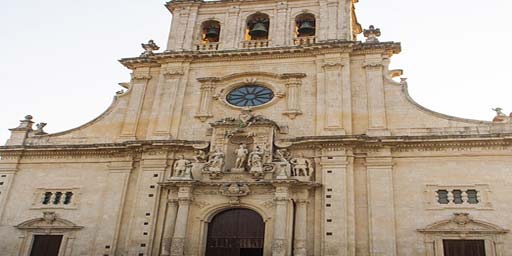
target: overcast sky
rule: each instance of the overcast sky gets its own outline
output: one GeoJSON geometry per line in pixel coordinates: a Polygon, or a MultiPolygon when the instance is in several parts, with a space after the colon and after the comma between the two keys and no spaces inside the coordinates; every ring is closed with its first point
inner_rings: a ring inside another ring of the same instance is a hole
{"type": "MultiPolygon", "coordinates": [[[[18,0],[14,1],[3,1],[0,12],[0,145],[9,137],[8,128],[16,127],[20,119],[27,114],[33,115],[36,122],[48,122],[47,131],[56,132],[76,127],[95,118],[109,106],[116,91],[120,89],[117,83],[129,81],[129,71],[117,62],[119,58],[138,56],[141,52],[140,43],[153,38],[163,49],[166,44],[171,17],[161,0],[18,0]]],[[[512,111],[512,83],[510,79],[512,52],[509,48],[512,42],[512,0],[461,0],[439,1],[397,0],[360,0],[357,9],[359,21],[365,28],[374,23],[382,32],[381,41],[394,41],[402,43],[403,52],[392,59],[392,68],[404,69],[405,76],[409,78],[409,89],[413,98],[422,105],[435,111],[467,118],[491,120],[493,116],[492,107],[502,106],[507,114],[512,111]]]]}

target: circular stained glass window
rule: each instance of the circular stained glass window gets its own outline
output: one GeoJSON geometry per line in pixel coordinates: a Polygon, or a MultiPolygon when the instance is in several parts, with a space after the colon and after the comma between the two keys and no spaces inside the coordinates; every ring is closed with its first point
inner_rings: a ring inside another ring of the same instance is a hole
{"type": "Polygon", "coordinates": [[[228,94],[226,100],[231,104],[235,106],[242,107],[248,107],[259,106],[269,102],[274,98],[274,93],[269,89],[265,87],[257,85],[247,85],[242,87],[235,89],[228,94]]]}

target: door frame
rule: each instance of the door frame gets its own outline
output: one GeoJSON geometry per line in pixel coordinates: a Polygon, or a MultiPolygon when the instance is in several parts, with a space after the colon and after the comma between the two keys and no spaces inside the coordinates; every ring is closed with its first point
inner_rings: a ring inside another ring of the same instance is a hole
{"type": "Polygon", "coordinates": [[[257,207],[251,206],[253,205],[242,204],[235,206],[228,204],[224,204],[208,209],[204,215],[204,218],[200,218],[200,238],[201,236],[199,247],[200,251],[200,255],[205,255],[208,236],[208,226],[215,216],[220,213],[227,210],[234,209],[246,209],[251,210],[255,212],[260,215],[262,219],[265,226],[264,242],[263,251],[264,251],[263,256],[267,255],[266,252],[271,251],[272,241],[272,224],[269,215],[265,214],[264,210],[257,207]]]}
{"type": "Polygon", "coordinates": [[[484,240],[486,256],[503,256],[504,251],[503,246],[503,235],[509,233],[509,230],[501,228],[497,225],[472,218],[469,213],[454,213],[452,218],[436,222],[422,229],[418,229],[417,231],[424,234],[425,242],[425,256],[444,256],[444,251],[443,240],[484,240]]]}
{"type": "Polygon", "coordinates": [[[43,212],[43,217],[29,220],[15,226],[19,230],[23,232],[19,237],[18,250],[18,256],[30,256],[34,241],[35,235],[62,235],[62,239],[59,251],[58,256],[71,256],[72,254],[73,245],[77,231],[82,229],[82,226],[78,226],[72,222],[64,219],[58,218],[54,212],[43,212]]]}

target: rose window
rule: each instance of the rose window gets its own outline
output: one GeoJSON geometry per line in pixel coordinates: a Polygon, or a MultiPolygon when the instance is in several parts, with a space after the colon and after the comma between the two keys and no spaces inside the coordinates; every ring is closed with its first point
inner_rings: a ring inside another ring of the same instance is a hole
{"type": "Polygon", "coordinates": [[[238,107],[250,107],[259,106],[267,103],[271,101],[274,97],[273,91],[265,87],[257,85],[245,85],[247,86],[240,87],[233,90],[227,95],[226,99],[228,103],[238,107]]]}

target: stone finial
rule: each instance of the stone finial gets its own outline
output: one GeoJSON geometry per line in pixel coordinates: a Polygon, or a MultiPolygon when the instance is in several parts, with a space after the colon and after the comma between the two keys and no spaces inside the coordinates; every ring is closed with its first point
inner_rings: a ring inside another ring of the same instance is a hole
{"type": "Polygon", "coordinates": [[[47,123],[41,122],[42,123],[37,123],[36,126],[37,129],[34,134],[37,135],[46,135],[47,133],[43,130],[46,125],[47,125],[47,123]]]}
{"type": "Polygon", "coordinates": [[[146,57],[154,55],[154,53],[152,52],[159,50],[160,48],[153,40],[149,40],[148,43],[144,44],[144,43],[141,44],[143,49],[145,50],[141,55],[141,57],[146,57]]]}
{"type": "Polygon", "coordinates": [[[20,120],[20,122],[19,126],[13,129],[9,129],[12,131],[23,131],[21,130],[28,131],[32,131],[32,127],[34,123],[32,120],[33,118],[34,117],[30,115],[26,115],[24,119],[25,120],[20,120]]]}
{"type": "Polygon", "coordinates": [[[363,33],[366,38],[366,43],[377,43],[379,42],[378,37],[382,36],[381,35],[381,32],[379,28],[375,28],[374,25],[370,25],[369,28],[370,29],[365,29],[363,33]]]}

